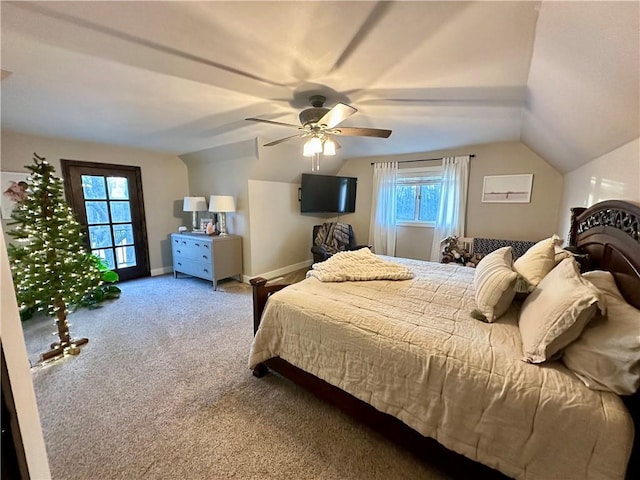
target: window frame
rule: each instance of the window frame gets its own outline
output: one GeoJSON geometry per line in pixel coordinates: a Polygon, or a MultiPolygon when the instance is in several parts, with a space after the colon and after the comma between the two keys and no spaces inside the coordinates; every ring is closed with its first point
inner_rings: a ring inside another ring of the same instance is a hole
{"type": "MultiPolygon", "coordinates": [[[[436,166],[428,166],[399,169],[396,178],[396,186],[412,184],[419,186],[428,183],[436,183],[434,182],[421,181],[415,182],[403,182],[403,178],[410,177],[438,178],[439,178],[440,184],[442,183],[442,165],[436,166]]],[[[414,220],[398,220],[397,218],[395,223],[397,227],[407,226],[411,227],[428,228],[434,228],[436,223],[435,221],[421,221],[417,219],[419,216],[419,194],[414,199],[414,220]]]]}

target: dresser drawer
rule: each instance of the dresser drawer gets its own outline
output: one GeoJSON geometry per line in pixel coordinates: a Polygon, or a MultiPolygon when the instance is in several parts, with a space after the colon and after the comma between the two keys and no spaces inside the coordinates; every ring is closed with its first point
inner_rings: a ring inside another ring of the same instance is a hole
{"type": "Polygon", "coordinates": [[[183,246],[174,246],[172,253],[175,260],[176,259],[183,259],[194,260],[192,261],[211,263],[211,253],[209,247],[183,246]]]}
{"type": "Polygon", "coordinates": [[[193,239],[185,237],[174,237],[172,241],[172,252],[174,257],[178,257],[195,260],[196,261],[211,262],[211,240],[206,239],[193,239]]]}
{"type": "Polygon", "coordinates": [[[187,259],[176,258],[174,261],[174,269],[175,271],[190,275],[209,280],[213,280],[213,269],[211,264],[205,264],[191,260],[187,259]]]}

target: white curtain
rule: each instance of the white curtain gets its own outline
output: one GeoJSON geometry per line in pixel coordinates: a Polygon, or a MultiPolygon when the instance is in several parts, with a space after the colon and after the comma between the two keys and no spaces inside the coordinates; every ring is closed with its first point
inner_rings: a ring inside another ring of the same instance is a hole
{"type": "Polygon", "coordinates": [[[469,170],[469,155],[461,157],[451,157],[443,158],[442,183],[439,210],[434,233],[430,260],[436,262],[440,262],[440,244],[442,240],[452,235],[465,236],[465,224],[469,170]]]}
{"type": "Polygon", "coordinates": [[[385,163],[375,163],[373,173],[373,185],[371,214],[369,236],[369,244],[373,246],[374,253],[395,256],[396,232],[396,180],[398,168],[398,162],[387,162],[385,163]]]}

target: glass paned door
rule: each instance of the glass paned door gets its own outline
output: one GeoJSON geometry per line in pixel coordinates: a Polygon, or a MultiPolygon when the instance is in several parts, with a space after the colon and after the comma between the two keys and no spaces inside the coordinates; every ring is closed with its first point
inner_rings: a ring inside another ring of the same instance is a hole
{"type": "Polygon", "coordinates": [[[81,175],[84,204],[87,215],[87,222],[91,251],[105,261],[112,270],[135,266],[136,262],[130,201],[128,197],[128,179],[123,177],[109,177],[93,175],[81,175]],[[106,184],[110,188],[105,188],[106,184]]]}
{"type": "Polygon", "coordinates": [[[141,185],[140,171],[138,167],[131,167],[62,160],[63,172],[67,197],[80,222],[86,225],[88,246],[93,254],[103,259],[109,268],[118,272],[122,280],[149,275],[149,269],[141,185]]]}

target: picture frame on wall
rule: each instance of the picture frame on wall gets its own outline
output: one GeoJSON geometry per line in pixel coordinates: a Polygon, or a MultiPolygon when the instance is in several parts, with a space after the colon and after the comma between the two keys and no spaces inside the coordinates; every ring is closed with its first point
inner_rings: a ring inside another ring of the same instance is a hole
{"type": "Polygon", "coordinates": [[[2,219],[6,220],[10,219],[11,214],[20,196],[25,194],[25,190],[29,175],[28,173],[14,172],[0,172],[0,211],[2,219]]]}
{"type": "Polygon", "coordinates": [[[497,175],[484,177],[482,199],[482,203],[530,203],[533,180],[533,174],[518,174],[514,175],[497,175]]]}

